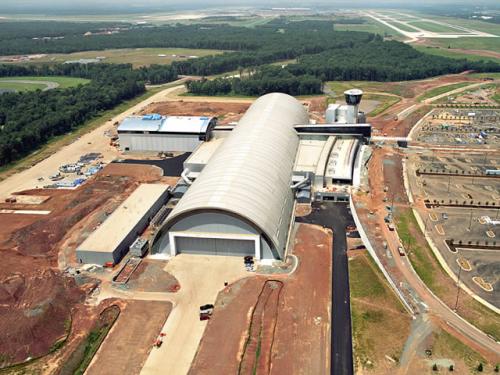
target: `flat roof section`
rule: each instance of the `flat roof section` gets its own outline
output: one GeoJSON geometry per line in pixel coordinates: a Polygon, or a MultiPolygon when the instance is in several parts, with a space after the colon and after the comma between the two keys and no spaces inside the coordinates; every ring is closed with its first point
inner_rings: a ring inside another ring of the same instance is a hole
{"type": "Polygon", "coordinates": [[[78,247],[78,251],[88,251],[112,253],[132,230],[148,211],[158,200],[165,192],[169,186],[164,184],[141,184],[87,239],[78,247]]]}
{"type": "Polygon", "coordinates": [[[214,118],[212,117],[199,117],[177,116],[166,116],[164,120],[159,129],[159,133],[187,133],[202,134],[206,132],[211,120],[214,118]]]}
{"type": "Polygon", "coordinates": [[[209,125],[214,118],[215,117],[182,116],[161,116],[158,118],[159,115],[147,115],[143,116],[132,116],[126,117],[118,127],[118,132],[129,132],[138,131],[140,132],[147,131],[155,133],[180,133],[201,134],[206,133],[209,125]]]}
{"type": "Polygon", "coordinates": [[[201,143],[193,152],[188,159],[184,163],[186,167],[189,167],[189,164],[203,164],[203,165],[207,164],[210,159],[214,154],[222,143],[224,142],[225,138],[214,138],[209,141],[201,143]]]}
{"type": "Polygon", "coordinates": [[[315,172],[324,146],[325,146],[327,140],[326,138],[323,140],[300,140],[294,170],[296,172],[315,172]]]}
{"type": "Polygon", "coordinates": [[[145,120],[143,116],[129,116],[124,119],[116,130],[120,132],[125,131],[144,131],[157,132],[162,124],[163,118],[155,120],[145,120]]]}

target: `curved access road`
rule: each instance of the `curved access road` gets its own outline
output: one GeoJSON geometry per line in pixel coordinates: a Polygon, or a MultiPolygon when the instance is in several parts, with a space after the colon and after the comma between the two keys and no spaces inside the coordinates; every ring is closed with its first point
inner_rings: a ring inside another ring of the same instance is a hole
{"type": "MultiPolygon", "coordinates": [[[[398,188],[390,183],[401,183],[395,179],[389,180],[384,180],[383,161],[389,158],[395,150],[391,148],[383,148],[372,156],[369,172],[370,185],[373,192],[373,198],[352,196],[358,207],[368,207],[373,213],[370,218],[366,213],[357,210],[357,214],[365,231],[368,235],[370,242],[379,243],[383,239],[387,242],[393,263],[389,264],[386,259],[386,255],[382,249],[375,247],[377,256],[400,293],[406,296],[407,301],[422,313],[427,313],[435,317],[443,328],[448,330],[484,355],[491,359],[493,363],[500,361],[500,344],[489,337],[457,314],[432,292],[416,273],[408,259],[399,255],[398,248],[400,241],[396,231],[390,231],[384,221],[385,209],[383,187],[388,186],[390,191],[397,191],[398,188]],[[375,222],[380,228],[379,238],[375,238],[373,229],[375,222]],[[403,283],[408,286],[403,288],[403,283]]],[[[398,205],[410,208],[409,202],[402,198],[398,205]]]]}
{"type": "Polygon", "coordinates": [[[54,89],[60,86],[59,83],[51,81],[45,81],[25,80],[14,80],[2,79],[1,81],[0,79],[0,84],[3,83],[14,83],[25,84],[40,85],[44,85],[47,86],[41,90],[43,91],[47,91],[53,89],[54,89]]]}

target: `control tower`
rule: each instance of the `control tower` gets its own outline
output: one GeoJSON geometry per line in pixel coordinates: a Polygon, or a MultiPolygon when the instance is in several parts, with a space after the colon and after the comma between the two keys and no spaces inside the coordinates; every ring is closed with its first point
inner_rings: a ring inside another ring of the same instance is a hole
{"type": "Polygon", "coordinates": [[[345,99],[346,101],[347,107],[345,111],[345,123],[357,123],[358,119],[359,105],[362,99],[363,91],[359,89],[351,89],[344,92],[345,99]]]}

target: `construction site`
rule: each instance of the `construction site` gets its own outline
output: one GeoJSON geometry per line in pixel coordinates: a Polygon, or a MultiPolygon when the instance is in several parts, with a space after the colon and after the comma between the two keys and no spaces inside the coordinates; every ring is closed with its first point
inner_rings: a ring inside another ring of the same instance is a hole
{"type": "MultiPolygon", "coordinates": [[[[494,363],[495,341],[474,342],[476,332],[467,325],[464,334],[458,318],[440,306],[439,313],[451,322],[448,328],[437,318],[427,318],[427,309],[436,307],[428,300],[424,283],[410,271],[409,260],[417,244],[395,233],[402,230],[397,216],[409,208],[408,192],[425,226],[424,235],[431,239],[458,280],[458,307],[468,311],[472,297],[461,289],[467,288],[496,307],[500,302],[496,235],[498,195],[498,156],[467,148],[496,147],[499,115],[496,110],[445,109],[436,107],[411,131],[428,108],[414,100],[426,87],[456,80],[455,76],[411,86],[416,92],[374,118],[366,117],[377,103],[362,103],[362,90],[348,89],[335,104],[324,97],[301,99],[275,93],[252,99],[173,98],[179,87],[172,88],[117,117],[29,169],[0,182],[0,247],[5,265],[0,273],[1,324],[0,365],[15,374],[19,367],[26,373],[46,373],[135,374],[237,374],[353,373],[353,369],[375,369],[373,374],[394,373],[400,368],[423,370],[431,366],[417,355],[434,341],[414,338],[413,333],[420,329],[458,332],[490,363],[494,363]],[[371,276],[366,285],[378,282],[379,294],[365,293],[355,279],[366,270],[371,276]],[[460,153],[421,150],[422,144],[468,147],[460,153]],[[379,322],[393,319],[392,332],[385,334],[379,322]],[[367,343],[360,326],[378,333],[367,343]],[[383,313],[374,310],[379,302],[385,305],[383,313]]],[[[459,372],[469,364],[452,358],[459,372]]],[[[435,357],[452,355],[440,352],[435,344],[435,357]]]]}
{"type": "MultiPolygon", "coordinates": [[[[177,103],[152,104],[142,111],[169,112],[170,124],[159,124],[158,137],[170,137],[161,147],[161,159],[151,149],[154,139],[134,143],[134,150],[119,147],[125,134],[132,143],[140,126],[151,127],[162,115],[134,115],[134,124],[123,121],[98,133],[105,145],[100,152],[87,137],[80,157],[60,163],[55,170],[39,174],[31,189],[16,191],[5,185],[0,210],[3,223],[0,240],[6,266],[1,274],[3,300],[17,309],[5,307],[2,329],[6,336],[1,345],[3,367],[23,362],[28,371],[38,372],[63,366],[67,372],[86,367],[87,373],[155,373],[159,367],[173,373],[197,372],[224,346],[230,355],[236,349],[235,362],[220,363],[245,374],[256,367],[268,372],[271,366],[285,372],[316,368],[315,373],[330,372],[331,293],[331,267],[320,267],[321,263],[332,264],[332,231],[304,224],[294,224],[298,201],[304,207],[314,200],[348,200],[350,187],[356,179],[360,153],[370,137],[370,125],[357,122],[364,119],[357,109],[363,92],[346,93],[347,104],[326,110],[320,117],[330,119],[330,123],[315,124],[309,121],[308,105],[282,94],[272,94],[247,104],[192,103],[189,115],[218,119],[203,133],[187,133],[183,116],[188,107],[177,103]],[[247,146],[273,132],[273,143],[249,156],[247,146]],[[284,207],[276,194],[261,187],[278,172],[275,186],[289,197],[284,207]],[[277,346],[281,353],[296,353],[296,362],[272,353],[277,346]],[[225,336],[211,334],[220,325],[231,327],[225,336]],[[176,145],[186,145],[187,136],[196,141],[188,153],[176,145]],[[216,203],[215,197],[226,194],[225,206],[216,203]],[[311,290],[307,304],[301,295],[304,288],[311,290]],[[309,338],[290,346],[291,337],[309,338]],[[256,182],[253,189],[241,188],[250,181],[256,182]],[[209,193],[206,203],[192,204],[209,193]],[[226,190],[219,193],[211,179],[226,190]],[[83,355],[82,348],[91,346],[93,350],[83,355]],[[195,289],[200,291],[196,298],[188,297],[195,289]],[[53,350],[55,342],[65,350],[53,350]],[[143,325],[145,310],[150,320],[143,325]],[[231,204],[230,194],[238,198],[231,204]],[[266,162],[261,155],[270,153],[266,162]],[[230,162],[240,165],[237,171],[230,162]]],[[[224,369],[211,366],[212,374],[224,369]]]]}
{"type": "Polygon", "coordinates": [[[435,109],[425,118],[422,124],[415,132],[413,139],[418,142],[436,145],[448,145],[470,147],[498,149],[499,141],[498,133],[500,114],[500,110],[478,109],[470,109],[435,109]]]}

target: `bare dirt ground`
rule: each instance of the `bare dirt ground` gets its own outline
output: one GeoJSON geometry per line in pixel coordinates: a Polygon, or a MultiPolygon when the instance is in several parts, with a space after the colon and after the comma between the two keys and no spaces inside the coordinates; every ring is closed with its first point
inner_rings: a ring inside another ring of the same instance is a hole
{"type": "Polygon", "coordinates": [[[490,105],[497,105],[498,103],[492,98],[495,94],[498,89],[492,88],[479,88],[474,91],[465,93],[456,97],[453,101],[455,103],[473,104],[490,105]]]}
{"type": "MultiPolygon", "coordinates": [[[[474,83],[481,82],[480,79],[468,77],[466,73],[461,74],[441,76],[436,78],[432,78],[427,80],[406,82],[401,92],[402,100],[379,115],[368,119],[377,135],[392,136],[406,136],[412,128],[417,122],[430,108],[422,103],[418,102],[416,98],[427,91],[440,86],[461,82],[467,82],[474,83]],[[407,115],[403,112],[408,109],[407,115]]],[[[402,83],[387,83],[388,86],[400,85],[402,83]]]]}
{"type": "Polygon", "coordinates": [[[141,113],[158,113],[162,115],[179,116],[214,116],[219,118],[218,123],[222,125],[228,124],[239,120],[250,106],[251,102],[244,103],[232,102],[223,102],[211,101],[203,102],[193,101],[186,99],[176,101],[170,101],[153,103],[141,111],[141,113]]]}
{"type": "Polygon", "coordinates": [[[150,165],[138,164],[129,164],[111,163],[106,166],[99,174],[105,175],[125,177],[129,177],[134,179],[143,183],[154,182],[158,181],[163,175],[163,171],[158,167],[150,165]]]}
{"type": "MultiPolygon", "coordinates": [[[[80,231],[91,230],[95,220],[112,205],[124,200],[142,178],[149,181],[151,176],[145,176],[143,171],[136,175],[125,165],[121,166],[123,177],[116,169],[113,175],[102,172],[82,186],[74,190],[29,190],[22,193],[28,195],[47,196],[51,198],[36,206],[37,208],[51,211],[49,215],[32,215],[0,214],[0,254],[2,258],[0,274],[0,352],[5,356],[4,365],[21,361],[27,358],[44,355],[55,342],[65,337],[70,325],[72,335],[81,335],[81,328],[78,322],[87,320],[79,315],[93,316],[82,304],[88,285],[77,286],[73,278],[64,276],[58,268],[59,253],[62,245],[66,244],[73,248],[77,246],[80,231]]],[[[65,259],[71,261],[71,250],[65,259]]],[[[21,208],[26,205],[14,205],[21,208]]]]}
{"type": "Polygon", "coordinates": [[[168,302],[156,301],[131,301],[126,302],[125,306],[122,310],[119,317],[95,356],[92,362],[86,372],[89,375],[96,375],[105,374],[110,375],[135,374],[139,374],[151,350],[155,350],[153,343],[160,333],[161,329],[172,309],[172,304],[168,302]]]}
{"type": "MultiPolygon", "coordinates": [[[[274,332],[269,328],[273,326],[273,312],[276,306],[274,302],[265,304],[262,316],[262,303],[258,302],[265,283],[269,278],[262,276],[241,280],[219,294],[213,316],[207,326],[189,374],[220,374],[237,373],[245,353],[245,344],[250,334],[250,323],[255,316],[255,311],[266,328],[261,338],[261,348],[267,352],[259,354],[266,358],[259,362],[256,353],[250,347],[246,353],[248,360],[259,368],[258,374],[329,374],[330,342],[331,249],[331,234],[317,226],[301,224],[297,230],[293,252],[299,259],[298,269],[291,275],[279,276],[273,274],[273,279],[284,283],[279,297],[275,294],[271,301],[279,300],[274,332]]],[[[252,374],[251,367],[244,365],[245,373],[252,374]]]]}
{"type": "Polygon", "coordinates": [[[180,285],[177,279],[172,275],[164,270],[166,262],[161,260],[144,259],[131,276],[128,282],[128,285],[131,290],[139,292],[164,292],[162,293],[174,292],[180,289],[180,285]]]}

